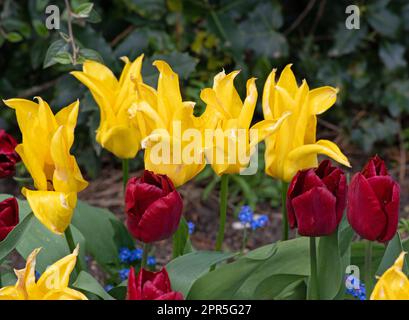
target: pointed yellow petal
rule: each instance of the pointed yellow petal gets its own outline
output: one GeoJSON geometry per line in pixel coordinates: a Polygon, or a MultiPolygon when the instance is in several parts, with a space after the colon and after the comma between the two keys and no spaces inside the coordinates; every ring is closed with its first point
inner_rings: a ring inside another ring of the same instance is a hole
{"type": "Polygon", "coordinates": [[[77,201],[77,197],[76,193],[67,193],[52,191],[35,191],[23,188],[22,193],[25,195],[34,214],[43,225],[51,231],[57,234],[63,234],[65,230],[71,222],[72,217],[77,201]]]}
{"type": "Polygon", "coordinates": [[[239,74],[239,71],[234,71],[224,76],[224,72],[219,74],[215,77],[214,82],[213,88],[216,93],[216,95],[226,111],[227,111],[231,114],[233,118],[238,118],[242,108],[242,102],[238,93],[234,86],[234,81],[235,77],[239,74]]]}
{"type": "Polygon", "coordinates": [[[315,144],[303,145],[291,151],[288,155],[284,165],[284,177],[285,181],[290,181],[295,174],[299,170],[316,167],[317,165],[317,154],[324,154],[338,162],[346,166],[351,167],[347,158],[333,142],[326,140],[320,140],[315,144]]]}
{"type": "Polygon", "coordinates": [[[309,94],[309,99],[311,113],[316,115],[321,114],[330,108],[336,101],[338,89],[328,86],[324,86],[326,87],[322,87],[315,89],[311,90],[309,94]]]}
{"type": "Polygon", "coordinates": [[[248,80],[247,85],[247,96],[244,102],[243,107],[240,113],[238,120],[238,128],[247,129],[249,128],[252,120],[257,101],[258,93],[257,94],[257,89],[255,83],[256,78],[252,78],[248,80]]]}
{"type": "Polygon", "coordinates": [[[405,252],[402,252],[398,258],[392,266],[380,277],[373,290],[370,299],[373,300],[409,300],[409,280],[406,275],[402,271],[404,260],[405,252]]]}
{"type": "Polygon", "coordinates": [[[118,82],[115,76],[109,68],[102,64],[98,62],[90,60],[88,60],[84,62],[83,67],[83,71],[84,73],[93,77],[104,83],[106,87],[111,88],[112,88],[114,91],[118,89],[118,82]]]}
{"type": "Polygon", "coordinates": [[[221,114],[221,116],[227,119],[233,118],[232,117],[232,116],[228,110],[228,109],[224,107],[222,103],[218,98],[216,93],[214,89],[208,88],[206,88],[201,91],[200,96],[201,100],[202,100],[207,104],[207,108],[214,109],[221,114]]]}
{"type": "Polygon", "coordinates": [[[158,97],[158,111],[162,118],[165,123],[169,123],[167,122],[170,121],[172,113],[177,109],[181,107],[182,103],[182,99],[180,91],[179,82],[178,76],[165,61],[160,60],[156,60],[153,64],[160,72],[157,91],[158,97]]]}
{"type": "Polygon", "coordinates": [[[283,70],[277,83],[277,86],[281,87],[286,90],[291,97],[294,98],[296,94],[298,87],[296,79],[291,69],[292,65],[293,64],[288,64],[283,70]]]}
{"type": "Polygon", "coordinates": [[[263,91],[262,104],[263,114],[265,119],[268,120],[273,119],[274,102],[275,90],[275,85],[276,69],[273,69],[269,75],[265,83],[263,91]]]}
{"type": "Polygon", "coordinates": [[[88,184],[83,178],[76,162],[76,160],[70,153],[70,147],[68,144],[68,140],[65,127],[61,125],[53,137],[51,144],[51,154],[55,167],[53,178],[53,182],[54,190],[57,191],[67,193],[74,192],[78,192],[86,188],[88,184]]]}
{"type": "Polygon", "coordinates": [[[251,127],[250,132],[250,149],[251,149],[257,145],[258,143],[262,141],[267,137],[275,133],[281,126],[291,114],[290,112],[285,112],[279,119],[275,120],[264,120],[257,123],[251,127]],[[256,134],[252,134],[253,131],[256,134]]]}
{"type": "Polygon", "coordinates": [[[77,261],[79,247],[78,244],[73,253],[66,256],[56,262],[47,268],[44,272],[39,279],[37,283],[37,290],[38,294],[43,295],[52,290],[62,290],[68,287],[70,276],[74,268],[77,261]]]}

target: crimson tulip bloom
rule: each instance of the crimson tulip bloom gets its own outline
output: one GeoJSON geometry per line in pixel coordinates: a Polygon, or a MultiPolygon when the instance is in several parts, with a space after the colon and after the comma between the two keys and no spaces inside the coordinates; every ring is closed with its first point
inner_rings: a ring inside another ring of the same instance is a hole
{"type": "Polygon", "coordinates": [[[12,136],[8,134],[3,130],[0,130],[0,178],[4,178],[6,177],[13,176],[15,171],[15,164],[20,161],[20,157],[18,155],[15,151],[17,144],[16,140],[12,136]]]}
{"type": "Polygon", "coordinates": [[[300,235],[313,237],[329,235],[335,231],[342,218],[343,212],[346,206],[347,186],[344,172],[340,169],[331,165],[330,160],[325,160],[320,163],[318,168],[299,171],[291,181],[287,195],[287,208],[289,224],[292,229],[298,227],[298,232],[300,235]]]}
{"type": "Polygon", "coordinates": [[[392,239],[396,233],[398,224],[399,214],[400,189],[399,184],[394,181],[388,173],[387,169],[383,160],[380,157],[376,156],[369,160],[369,161],[361,172],[354,175],[351,181],[348,196],[348,204],[347,217],[351,226],[362,238],[373,241],[386,242],[392,239]]]}
{"type": "Polygon", "coordinates": [[[167,272],[165,268],[158,272],[151,272],[141,268],[135,280],[135,272],[132,266],[129,273],[127,295],[127,300],[183,300],[183,295],[179,292],[172,291],[170,280],[167,272]]]}
{"type": "Polygon", "coordinates": [[[181,196],[176,190],[172,182],[166,175],[154,174],[153,172],[145,170],[141,178],[131,178],[127,184],[125,197],[127,218],[127,225],[130,232],[135,238],[146,243],[162,240],[170,237],[177,229],[181,218],[183,207],[183,202],[181,196]]]}
{"type": "Polygon", "coordinates": [[[7,236],[14,228],[19,222],[19,212],[18,203],[15,198],[8,198],[1,202],[0,203],[0,241],[4,240],[7,236]]]}

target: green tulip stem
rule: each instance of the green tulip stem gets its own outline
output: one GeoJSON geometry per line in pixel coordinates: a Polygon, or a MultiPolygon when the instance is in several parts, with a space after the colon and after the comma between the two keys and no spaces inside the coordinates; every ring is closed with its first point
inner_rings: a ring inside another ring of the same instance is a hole
{"type": "Polygon", "coordinates": [[[286,202],[288,186],[288,183],[284,181],[282,181],[281,191],[282,199],[282,231],[283,229],[282,235],[282,239],[283,241],[288,240],[288,231],[289,227],[288,224],[287,209],[286,202]]]}
{"type": "Polygon", "coordinates": [[[369,297],[372,291],[373,286],[372,271],[372,241],[366,240],[365,247],[365,283],[366,287],[367,297],[369,297]]]}
{"type": "MultiPolygon", "coordinates": [[[[76,249],[76,245],[72,234],[71,226],[68,226],[65,231],[65,237],[71,254],[76,249]]],[[[78,257],[75,266],[75,270],[77,274],[78,277],[79,275],[82,270],[81,264],[79,260],[79,258],[78,257]]]]}
{"type": "Polygon", "coordinates": [[[316,246],[316,242],[315,237],[310,237],[310,270],[311,272],[308,291],[308,300],[318,300],[319,298],[318,286],[317,269],[317,259],[316,246]]]}
{"type": "Polygon", "coordinates": [[[221,251],[222,249],[223,242],[224,238],[225,228],[227,213],[227,207],[228,185],[228,175],[222,175],[221,178],[220,204],[219,228],[216,241],[216,251],[221,251]]]}
{"type": "Polygon", "coordinates": [[[146,269],[148,257],[151,248],[151,244],[147,243],[144,243],[143,246],[143,252],[141,264],[141,269],[144,268],[146,269]]]}
{"type": "Polygon", "coordinates": [[[122,162],[123,181],[124,191],[126,188],[126,186],[129,179],[129,159],[123,159],[122,162]]]}

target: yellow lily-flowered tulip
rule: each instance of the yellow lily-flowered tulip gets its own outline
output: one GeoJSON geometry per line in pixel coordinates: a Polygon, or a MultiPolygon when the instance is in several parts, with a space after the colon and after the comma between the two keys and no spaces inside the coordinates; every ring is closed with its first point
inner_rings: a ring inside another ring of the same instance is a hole
{"type": "Polygon", "coordinates": [[[402,252],[398,258],[392,266],[380,277],[373,290],[370,299],[373,300],[409,300],[409,279],[402,271],[403,263],[404,265],[405,252],[402,252]]]}
{"type": "Polygon", "coordinates": [[[213,113],[213,118],[217,118],[217,122],[213,136],[214,137],[211,149],[206,149],[206,155],[214,170],[218,175],[239,173],[248,167],[251,155],[254,151],[257,144],[278,130],[290,113],[285,113],[281,114],[275,119],[262,120],[250,128],[257,101],[257,89],[255,83],[255,78],[247,80],[247,94],[244,104],[234,86],[234,79],[240,71],[234,71],[226,75],[224,70],[215,76],[214,81],[213,88],[207,88],[201,91],[201,99],[207,104],[206,112],[213,113]]]}
{"type": "Polygon", "coordinates": [[[165,61],[156,61],[152,64],[160,71],[156,99],[153,95],[150,101],[146,100],[140,103],[136,103],[130,108],[129,112],[132,118],[137,118],[136,120],[141,131],[146,133],[146,137],[142,142],[142,146],[145,150],[144,161],[146,170],[150,170],[158,174],[165,174],[170,178],[176,187],[182,185],[197,175],[205,166],[205,162],[202,144],[202,135],[195,140],[191,141],[182,138],[187,129],[194,129],[201,133],[209,120],[204,117],[195,117],[193,113],[194,103],[190,102],[183,102],[179,86],[179,80],[177,75],[165,61]],[[199,150],[194,160],[182,152],[189,144],[192,149],[199,150]]]}
{"type": "Polygon", "coordinates": [[[34,214],[48,229],[57,234],[62,234],[69,225],[77,202],[77,193],[86,188],[88,184],[83,178],[75,158],[69,153],[74,141],[74,134],[79,108],[79,102],[77,101],[64,108],[55,115],[52,112],[49,105],[39,97],[37,97],[38,103],[23,99],[13,99],[5,100],[4,103],[15,110],[23,141],[16,147],[16,151],[20,156],[33,179],[36,190],[31,190],[23,188],[22,192],[27,199],[34,214]]]}
{"type": "Polygon", "coordinates": [[[15,270],[17,281],[14,286],[8,286],[0,289],[0,300],[87,300],[87,297],[79,291],[72,289],[68,287],[70,275],[74,268],[77,259],[79,247],[77,246],[73,253],[61,259],[52,265],[48,267],[38,280],[35,279],[35,271],[36,257],[40,250],[40,248],[36,249],[28,256],[25,269],[15,270]]]}
{"type": "Polygon", "coordinates": [[[131,62],[125,57],[121,58],[125,63],[119,82],[115,76],[109,68],[97,62],[89,60],[85,61],[83,65],[83,71],[75,71],[70,73],[88,87],[100,109],[100,124],[96,134],[96,139],[101,146],[111,152],[119,158],[124,159],[134,158],[140,149],[140,143],[142,138],[140,130],[135,126],[129,114],[129,109],[133,103],[137,101],[146,100],[150,101],[152,95],[155,95],[155,90],[143,83],[141,72],[143,55],[131,62]]]}
{"type": "Polygon", "coordinates": [[[326,86],[310,90],[305,79],[299,87],[291,69],[291,65],[287,65],[282,72],[277,83],[275,82],[276,70],[272,71],[265,83],[262,103],[265,120],[273,119],[279,116],[284,112],[290,111],[291,115],[274,135],[266,139],[266,150],[265,155],[266,173],[271,176],[289,182],[298,170],[317,167],[317,154],[324,154],[346,166],[350,166],[348,159],[333,142],[326,140],[316,141],[316,134],[317,116],[327,110],[335,103],[338,90],[330,86],[326,86]]]}

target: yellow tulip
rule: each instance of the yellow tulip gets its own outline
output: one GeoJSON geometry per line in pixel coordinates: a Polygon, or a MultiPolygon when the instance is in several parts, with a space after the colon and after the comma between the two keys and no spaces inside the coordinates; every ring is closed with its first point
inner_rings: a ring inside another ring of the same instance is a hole
{"type": "Polygon", "coordinates": [[[36,257],[40,250],[40,248],[36,249],[28,256],[25,268],[20,270],[14,270],[18,280],[14,286],[8,286],[0,289],[0,300],[87,300],[86,296],[80,292],[68,287],[70,275],[76,263],[79,247],[77,246],[73,253],[61,259],[52,265],[48,267],[38,280],[35,279],[35,271],[36,257]]]}
{"type": "Polygon", "coordinates": [[[370,298],[372,300],[409,300],[409,279],[402,271],[403,263],[404,265],[405,252],[402,252],[398,258],[392,266],[387,270],[384,273],[379,279],[374,288],[370,298]]]}
{"type": "Polygon", "coordinates": [[[279,81],[275,83],[276,69],[270,73],[264,87],[262,103],[265,120],[276,118],[286,111],[290,111],[291,115],[274,135],[266,139],[266,150],[265,155],[266,173],[271,176],[289,182],[298,170],[317,167],[317,154],[324,154],[346,166],[350,166],[348,159],[333,142],[326,140],[316,141],[317,116],[327,110],[335,103],[338,90],[330,86],[326,86],[310,90],[305,79],[299,87],[291,69],[291,65],[287,65],[282,72],[279,81]]]}
{"type": "Polygon", "coordinates": [[[213,88],[207,88],[201,91],[201,98],[207,105],[206,112],[213,113],[213,118],[217,119],[213,136],[212,147],[206,149],[206,155],[214,170],[218,175],[239,173],[248,167],[251,154],[255,152],[255,147],[258,143],[278,130],[290,113],[284,113],[277,116],[277,119],[270,119],[261,121],[250,127],[257,101],[257,90],[254,77],[247,81],[247,94],[244,104],[234,86],[234,78],[238,75],[239,71],[235,71],[226,75],[224,70],[215,76],[214,81],[213,88]]]}
{"type": "Polygon", "coordinates": [[[31,190],[23,188],[22,192],[26,197],[35,215],[48,229],[57,234],[62,234],[70,223],[77,201],[77,193],[86,188],[88,184],[83,178],[75,158],[69,153],[74,141],[74,134],[79,108],[79,102],[77,101],[64,108],[55,115],[52,112],[49,105],[39,97],[37,97],[38,103],[23,99],[13,99],[5,100],[4,103],[15,110],[19,127],[22,133],[23,142],[16,147],[16,151],[20,156],[33,179],[36,190],[31,190]]]}
{"type": "Polygon", "coordinates": [[[140,149],[140,143],[142,138],[140,130],[135,126],[129,114],[129,109],[134,102],[142,100],[151,100],[151,95],[155,96],[155,90],[143,83],[141,72],[143,54],[131,63],[125,56],[121,59],[126,63],[119,80],[115,76],[109,68],[97,62],[89,60],[85,61],[83,65],[83,71],[75,71],[70,73],[88,87],[100,109],[100,124],[96,134],[96,139],[101,146],[111,152],[119,158],[124,159],[134,158],[140,149]]]}
{"type": "Polygon", "coordinates": [[[205,166],[205,162],[202,144],[202,137],[199,139],[182,139],[183,134],[189,129],[196,129],[200,133],[210,120],[203,117],[195,117],[193,113],[194,103],[190,102],[183,102],[179,86],[179,80],[177,75],[165,61],[156,61],[152,64],[160,71],[156,99],[153,95],[150,101],[146,100],[135,104],[130,108],[129,112],[133,118],[137,118],[138,125],[147,136],[142,142],[142,146],[145,150],[144,160],[145,168],[158,174],[165,174],[170,178],[176,187],[182,185],[197,175],[205,166]],[[193,149],[199,150],[194,160],[190,155],[183,155],[188,145],[193,149]]]}

